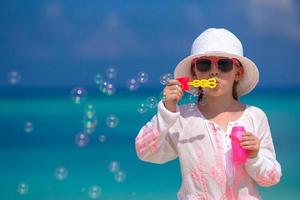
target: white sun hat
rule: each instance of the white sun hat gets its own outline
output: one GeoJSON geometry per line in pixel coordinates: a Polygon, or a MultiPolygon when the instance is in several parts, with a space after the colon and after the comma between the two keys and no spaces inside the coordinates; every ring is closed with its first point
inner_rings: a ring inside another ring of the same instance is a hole
{"type": "MultiPolygon", "coordinates": [[[[234,34],[229,31],[225,29],[209,28],[199,35],[194,41],[191,50],[191,55],[183,59],[176,67],[174,73],[174,78],[182,77],[185,76],[192,80],[193,78],[191,74],[191,63],[194,58],[204,56],[217,56],[231,58],[235,58],[239,60],[242,65],[244,69],[244,74],[242,78],[239,82],[237,86],[237,95],[242,96],[248,93],[255,88],[258,82],[259,78],[259,72],[257,67],[255,63],[249,59],[243,56],[243,49],[242,45],[240,41],[234,34]]],[[[192,87],[188,92],[192,93],[192,87]]]]}

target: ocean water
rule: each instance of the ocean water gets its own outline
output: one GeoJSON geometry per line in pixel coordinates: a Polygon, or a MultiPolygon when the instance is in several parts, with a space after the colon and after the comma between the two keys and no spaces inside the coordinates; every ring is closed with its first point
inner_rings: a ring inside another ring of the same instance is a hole
{"type": "MultiPolygon", "coordinates": [[[[0,199],[6,200],[15,199],[75,200],[101,199],[108,200],[138,200],[143,199],[174,200],[181,183],[178,159],[162,165],[147,163],[139,160],[135,154],[134,139],[139,130],[156,112],[156,108],[148,108],[147,112],[142,114],[137,111],[138,104],[145,101],[149,96],[159,97],[160,90],[139,90],[135,92],[123,91],[117,91],[115,95],[109,96],[92,92],[87,97],[85,101],[79,104],[72,102],[69,91],[45,90],[25,90],[15,92],[4,91],[0,97],[0,199]],[[89,135],[89,142],[85,147],[80,147],[75,144],[75,135],[83,130],[83,119],[85,107],[89,104],[93,105],[96,111],[97,123],[94,132],[89,135]],[[115,178],[117,173],[110,171],[110,165],[114,160],[120,165],[118,170],[127,176],[120,182],[115,178]],[[114,128],[109,128],[106,124],[106,117],[111,114],[118,116],[119,124],[114,128]],[[60,165],[67,171],[63,180],[59,180],[54,173],[60,165]],[[31,122],[35,128],[29,133],[24,130],[24,124],[27,120],[31,122]],[[94,184],[101,188],[101,193],[97,198],[97,191],[91,192],[91,188],[94,184]],[[101,135],[106,135],[106,140],[102,143],[97,139],[101,135]],[[21,190],[17,188],[20,183],[25,183],[26,187],[21,190]]],[[[278,161],[281,163],[283,176],[279,185],[267,188],[259,187],[263,199],[300,199],[300,162],[298,154],[300,149],[300,134],[299,130],[300,110],[300,90],[257,90],[240,100],[245,103],[257,106],[264,110],[268,116],[278,161]]]]}

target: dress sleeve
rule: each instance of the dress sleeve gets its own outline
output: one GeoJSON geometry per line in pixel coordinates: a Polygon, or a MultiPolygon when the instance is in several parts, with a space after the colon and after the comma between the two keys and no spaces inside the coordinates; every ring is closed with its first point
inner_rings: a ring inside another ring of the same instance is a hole
{"type": "Polygon", "coordinates": [[[246,170],[251,177],[260,185],[265,187],[274,185],[278,183],[282,174],[281,171],[281,167],[279,163],[276,159],[276,156],[269,125],[268,120],[264,112],[261,116],[256,119],[256,122],[260,125],[258,125],[256,134],[260,140],[260,149],[257,157],[252,159],[248,159],[245,165],[246,170]]]}
{"type": "Polygon", "coordinates": [[[158,111],[156,115],[145,125],[141,129],[138,134],[135,140],[135,146],[137,154],[140,159],[144,161],[161,164],[177,158],[177,153],[176,146],[173,141],[171,137],[170,129],[178,120],[180,116],[178,105],[175,113],[171,112],[165,108],[165,107],[161,100],[158,105],[158,111]]]}

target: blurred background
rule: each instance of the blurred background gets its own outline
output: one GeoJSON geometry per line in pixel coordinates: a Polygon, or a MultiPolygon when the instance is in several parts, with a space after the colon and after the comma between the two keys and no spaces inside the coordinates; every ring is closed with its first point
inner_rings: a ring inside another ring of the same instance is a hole
{"type": "MultiPolygon", "coordinates": [[[[173,69],[180,60],[189,55],[192,42],[201,32],[210,27],[225,28],[233,32],[243,43],[245,56],[251,59],[258,65],[260,72],[260,81],[256,89],[250,94],[241,98],[242,102],[260,107],[268,114],[278,161],[282,164],[283,177],[278,185],[268,188],[259,188],[264,199],[300,199],[300,161],[296,155],[300,149],[299,123],[300,83],[299,75],[300,33],[300,6],[297,0],[246,0],[182,1],[172,0],[143,2],[135,0],[128,1],[116,0],[65,1],[53,0],[5,0],[0,2],[0,142],[0,199],[35,199],[58,200],[94,199],[121,200],[149,199],[174,200],[181,183],[179,163],[175,160],[163,165],[158,165],[139,161],[135,153],[134,140],[139,130],[156,112],[156,106],[161,97],[161,91],[166,81],[172,77],[173,69]]],[[[182,102],[193,100],[186,94],[182,102]]]]}

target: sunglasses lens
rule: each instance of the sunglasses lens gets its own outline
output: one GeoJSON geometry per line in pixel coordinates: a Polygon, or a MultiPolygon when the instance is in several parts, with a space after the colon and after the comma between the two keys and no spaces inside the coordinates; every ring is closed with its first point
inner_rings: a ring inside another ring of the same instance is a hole
{"type": "Polygon", "coordinates": [[[200,59],[196,61],[196,66],[198,71],[202,72],[206,72],[210,70],[211,68],[211,61],[208,59],[200,59]]]}
{"type": "Polygon", "coordinates": [[[233,63],[232,59],[220,59],[218,62],[218,67],[220,71],[224,72],[228,72],[232,70],[233,68],[233,63]]]}

